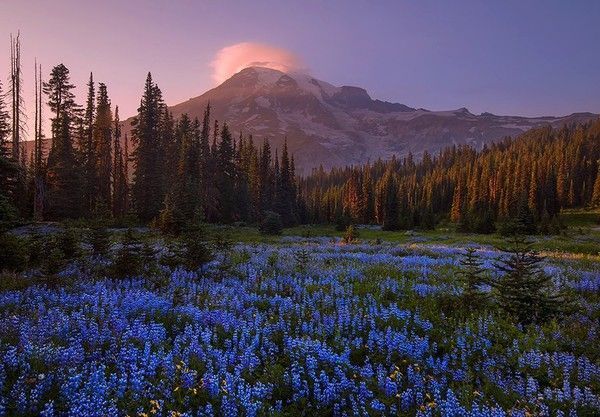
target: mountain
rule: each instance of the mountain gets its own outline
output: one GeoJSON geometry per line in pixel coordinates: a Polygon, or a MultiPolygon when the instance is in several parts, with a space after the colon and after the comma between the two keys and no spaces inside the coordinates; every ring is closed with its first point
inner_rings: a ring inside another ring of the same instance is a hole
{"type": "Polygon", "coordinates": [[[235,133],[253,134],[256,143],[268,138],[275,147],[280,147],[285,137],[301,174],[319,166],[329,167],[363,163],[380,158],[386,159],[395,154],[400,157],[412,152],[417,159],[425,150],[434,153],[449,145],[467,143],[479,148],[484,144],[510,136],[515,136],[531,128],[549,124],[556,127],[566,124],[582,122],[598,117],[591,113],[577,113],[562,117],[537,117],[499,116],[489,113],[474,115],[465,108],[446,111],[431,111],[372,99],[364,88],[348,86],[337,87],[302,73],[288,73],[261,67],[249,67],[237,73],[220,85],[197,97],[170,107],[175,117],[187,113],[191,116],[201,118],[207,103],[211,104],[213,118],[227,122],[235,133]]]}

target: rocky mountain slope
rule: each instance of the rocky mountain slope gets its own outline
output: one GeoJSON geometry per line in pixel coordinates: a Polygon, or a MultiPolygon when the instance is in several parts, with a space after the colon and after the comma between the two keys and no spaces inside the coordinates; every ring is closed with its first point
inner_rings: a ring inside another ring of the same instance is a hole
{"type": "Polygon", "coordinates": [[[389,158],[393,155],[403,156],[411,152],[418,158],[425,150],[434,153],[449,145],[467,143],[478,147],[506,136],[515,136],[531,128],[549,124],[556,127],[567,123],[582,122],[598,116],[591,113],[577,113],[562,117],[544,117],[530,118],[514,116],[499,116],[488,113],[474,115],[464,108],[446,111],[433,111],[412,108],[402,104],[373,100],[364,89],[350,86],[338,87],[305,74],[290,73],[259,67],[250,67],[239,72],[220,85],[197,97],[171,107],[175,118],[184,113],[201,118],[205,107],[210,102],[214,117],[229,124],[233,131],[252,135],[258,143],[266,137],[278,148],[286,136],[289,147],[294,154],[299,171],[304,173],[320,165],[328,167],[362,163],[379,158],[389,158]]]}

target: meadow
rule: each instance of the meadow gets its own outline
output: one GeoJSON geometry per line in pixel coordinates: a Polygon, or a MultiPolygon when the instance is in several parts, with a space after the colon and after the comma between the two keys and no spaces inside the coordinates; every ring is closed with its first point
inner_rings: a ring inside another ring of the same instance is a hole
{"type": "MultiPolygon", "coordinates": [[[[600,261],[586,240],[567,235],[538,241],[537,246],[550,241],[542,269],[559,285],[567,286],[576,296],[578,308],[566,316],[541,324],[521,325],[495,307],[493,288],[483,285],[478,303],[466,301],[458,275],[466,247],[474,247],[488,278],[502,278],[494,263],[504,255],[494,245],[500,236],[458,235],[452,232],[388,233],[372,229],[360,229],[361,239],[346,245],[331,228],[306,227],[287,230],[283,237],[262,237],[252,228],[229,228],[232,245],[216,251],[213,261],[194,271],[146,261],[143,274],[117,279],[101,268],[109,262],[105,257],[86,255],[66,265],[51,282],[40,282],[25,274],[19,285],[4,286],[0,294],[0,416],[288,416],[307,415],[364,416],[368,415],[429,416],[599,416],[600,410],[600,261]]],[[[569,221],[572,233],[593,239],[596,227],[575,213],[569,221]]],[[[156,259],[168,255],[168,244],[149,237],[156,259]]]]}

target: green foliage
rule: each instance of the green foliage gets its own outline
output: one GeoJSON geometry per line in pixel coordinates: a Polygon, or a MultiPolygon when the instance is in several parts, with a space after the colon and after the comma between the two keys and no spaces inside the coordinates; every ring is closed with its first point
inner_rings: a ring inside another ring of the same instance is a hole
{"type": "Polygon", "coordinates": [[[273,251],[268,257],[267,260],[267,266],[268,268],[273,274],[277,272],[278,268],[279,256],[278,252],[273,251]]]}
{"type": "Polygon", "coordinates": [[[10,271],[14,272],[23,271],[27,265],[27,252],[25,243],[22,239],[7,233],[0,233],[0,271],[10,271]]]}
{"type": "Polygon", "coordinates": [[[42,273],[46,276],[54,276],[63,270],[66,266],[68,261],[63,251],[57,246],[53,245],[47,253],[47,254],[42,265],[42,273]]]}
{"type": "Polygon", "coordinates": [[[570,303],[565,292],[555,288],[551,277],[544,273],[541,268],[542,258],[531,248],[531,244],[522,237],[518,236],[513,238],[510,246],[502,250],[508,255],[496,264],[496,268],[505,274],[493,283],[497,293],[497,302],[500,308],[520,323],[524,324],[537,323],[542,323],[564,312],[566,308],[570,308],[570,303]]]}
{"type": "Polygon", "coordinates": [[[64,255],[67,260],[72,260],[80,257],[81,253],[80,239],[76,232],[72,228],[67,228],[56,237],[56,245],[61,251],[64,255]]]}
{"type": "Polygon", "coordinates": [[[343,239],[344,243],[348,244],[352,243],[358,239],[359,238],[359,234],[357,230],[355,229],[354,225],[349,225],[346,229],[344,233],[343,239]]]}
{"type": "Polygon", "coordinates": [[[116,255],[110,271],[113,277],[118,278],[125,278],[138,275],[141,273],[142,269],[142,255],[141,257],[142,244],[139,238],[135,234],[132,229],[128,229],[121,243],[121,246],[116,255]]]}
{"type": "Polygon", "coordinates": [[[266,211],[264,214],[263,220],[260,225],[259,229],[262,234],[269,235],[279,235],[282,233],[283,227],[280,215],[272,211],[266,211]]]}
{"type": "Polygon", "coordinates": [[[335,230],[341,232],[345,231],[350,224],[352,223],[352,219],[348,216],[344,214],[340,214],[336,219],[335,224],[335,230]]]}
{"type": "Polygon", "coordinates": [[[157,250],[153,244],[147,241],[143,243],[140,253],[140,255],[142,262],[142,266],[145,273],[152,275],[158,273],[157,250]]]}
{"type": "Polygon", "coordinates": [[[40,266],[45,258],[47,249],[48,249],[51,243],[51,239],[38,233],[34,232],[28,237],[26,246],[27,250],[27,264],[29,268],[35,268],[40,266]]]}
{"type": "Polygon", "coordinates": [[[488,282],[484,276],[485,270],[482,266],[482,262],[477,256],[475,248],[469,247],[460,262],[461,268],[458,273],[463,289],[462,297],[464,306],[470,309],[475,309],[481,306],[481,303],[485,301],[487,297],[480,291],[480,286],[488,282]]]}
{"type": "MultiPolygon", "coordinates": [[[[185,263],[186,268],[190,270],[200,270],[204,265],[212,260],[214,256],[210,247],[207,243],[203,229],[198,225],[193,227],[191,226],[187,228],[181,239],[182,249],[182,253],[181,255],[185,263]]],[[[227,250],[230,248],[230,244],[223,238],[216,246],[223,250],[227,250]]]]}
{"type": "Polygon", "coordinates": [[[294,253],[295,263],[295,270],[301,273],[306,271],[310,258],[309,252],[306,249],[302,248],[294,253]]]}
{"type": "MultiPolygon", "coordinates": [[[[18,217],[18,213],[16,208],[5,196],[0,194],[0,231],[7,229],[14,224],[18,217]]],[[[0,160],[0,164],[2,163],[0,160]]]]}
{"type": "Polygon", "coordinates": [[[107,229],[100,226],[96,226],[90,230],[88,239],[91,246],[93,255],[98,256],[107,256],[109,252],[111,244],[110,239],[110,235],[107,229]]]}
{"type": "Polygon", "coordinates": [[[186,221],[181,212],[178,210],[171,194],[168,194],[165,200],[164,206],[155,220],[154,224],[163,234],[167,235],[178,236],[184,228],[186,221]]]}
{"type": "Polygon", "coordinates": [[[502,236],[529,235],[535,234],[537,231],[536,223],[533,215],[526,202],[522,202],[519,206],[518,211],[515,217],[508,220],[501,224],[499,231],[502,236]]]}

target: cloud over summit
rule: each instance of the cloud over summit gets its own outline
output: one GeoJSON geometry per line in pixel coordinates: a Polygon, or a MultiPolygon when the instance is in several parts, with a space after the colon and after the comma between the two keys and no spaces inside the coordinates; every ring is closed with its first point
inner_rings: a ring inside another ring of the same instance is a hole
{"type": "Polygon", "coordinates": [[[251,42],[241,42],[223,48],[219,50],[211,64],[213,71],[212,78],[218,85],[242,69],[252,66],[261,66],[286,72],[298,70],[303,70],[304,66],[300,58],[288,50],[264,44],[251,42]]]}

